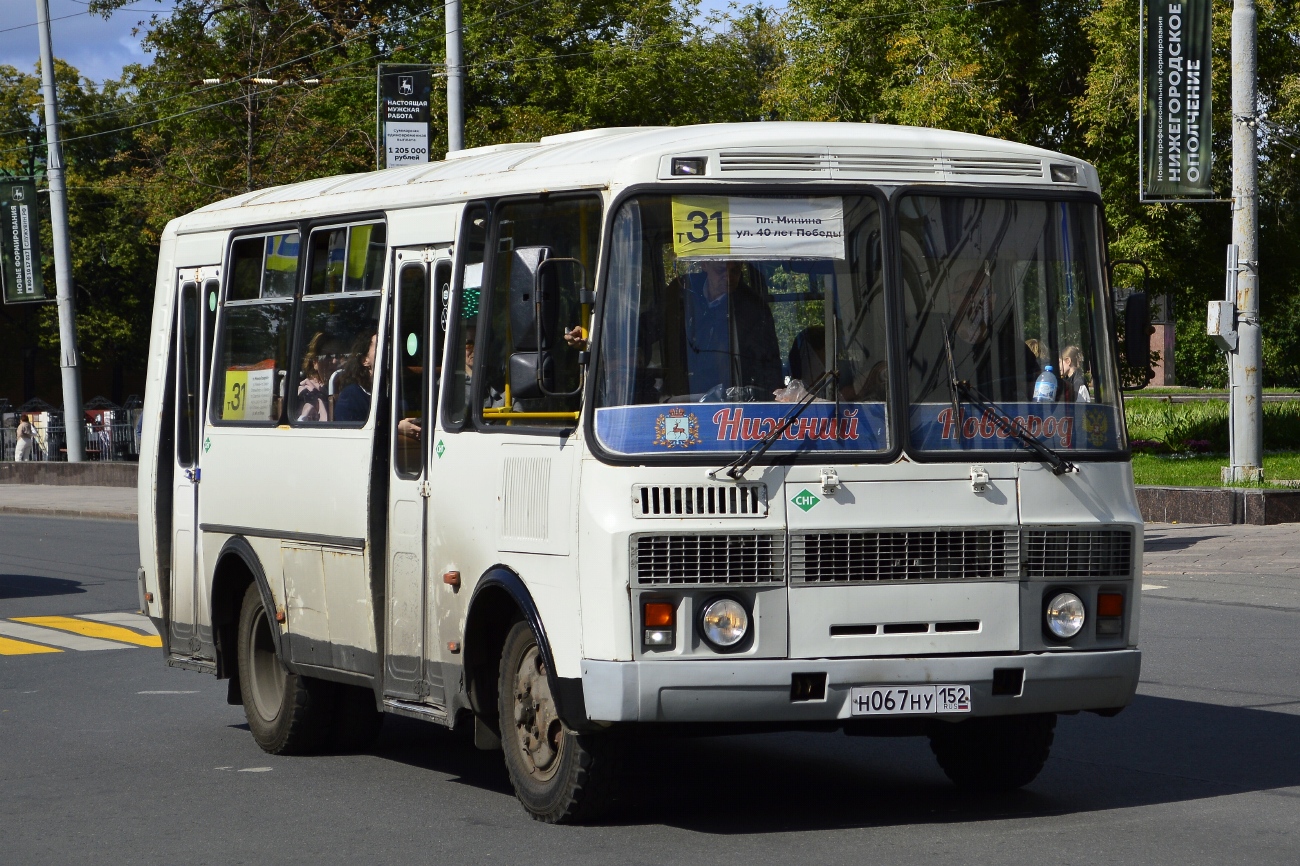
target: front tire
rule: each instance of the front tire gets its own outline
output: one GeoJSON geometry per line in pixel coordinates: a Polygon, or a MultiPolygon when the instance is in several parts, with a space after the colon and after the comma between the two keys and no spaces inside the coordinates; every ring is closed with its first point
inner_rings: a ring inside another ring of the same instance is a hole
{"type": "Polygon", "coordinates": [[[276,653],[271,620],[265,608],[257,584],[251,584],[246,592],[241,609],[238,636],[238,661],[241,697],[250,731],[258,745],[266,752],[279,755],[311,753],[320,750],[330,732],[334,693],[331,683],[293,674],[286,669],[276,653]]]}
{"type": "Polygon", "coordinates": [[[533,631],[526,622],[517,622],[507,635],[501,659],[498,704],[501,744],[507,769],[518,799],[534,819],[548,823],[568,823],[596,818],[609,806],[616,773],[616,744],[607,736],[574,733],[559,717],[549,683],[545,663],[533,631]]]}
{"type": "Polygon", "coordinates": [[[976,718],[953,724],[938,722],[930,732],[930,744],[940,766],[951,781],[961,788],[971,791],[989,793],[1004,793],[1021,788],[1035,779],[1047,760],[1054,737],[1056,714],[1042,714],[976,718]]]}

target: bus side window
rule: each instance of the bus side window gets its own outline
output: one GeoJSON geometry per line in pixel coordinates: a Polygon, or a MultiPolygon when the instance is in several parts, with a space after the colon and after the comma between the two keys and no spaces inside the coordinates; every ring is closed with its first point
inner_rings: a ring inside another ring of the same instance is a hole
{"type": "Polygon", "coordinates": [[[216,419],[224,422],[273,424],[282,416],[295,288],[298,277],[299,234],[295,231],[236,240],[232,245],[222,327],[221,346],[218,353],[219,377],[214,377],[213,400],[216,419]]]}
{"type": "Polygon", "coordinates": [[[447,337],[454,348],[449,357],[443,409],[443,428],[454,430],[462,426],[466,419],[466,409],[473,375],[484,265],[484,256],[489,215],[486,205],[477,204],[468,206],[463,220],[458,248],[458,270],[453,300],[443,307],[447,337]]]}
{"type": "Polygon", "coordinates": [[[379,289],[382,281],[386,239],[385,225],[381,223],[315,229],[310,236],[308,263],[309,280],[298,314],[297,362],[291,376],[290,417],[295,424],[335,424],[358,427],[367,421],[371,411],[379,305],[379,289]]]}
{"type": "Polygon", "coordinates": [[[495,233],[486,326],[488,334],[479,336],[477,355],[483,359],[476,407],[484,424],[495,425],[574,427],[581,400],[582,369],[579,364],[580,342],[575,327],[586,327],[580,290],[593,288],[601,224],[601,199],[593,195],[511,201],[494,210],[495,233]],[[527,298],[540,285],[548,285],[541,326],[542,344],[538,346],[534,303],[527,298]],[[565,396],[547,395],[538,386],[538,356],[550,382],[545,390],[565,396]],[[567,260],[544,266],[547,259],[567,260]]]}

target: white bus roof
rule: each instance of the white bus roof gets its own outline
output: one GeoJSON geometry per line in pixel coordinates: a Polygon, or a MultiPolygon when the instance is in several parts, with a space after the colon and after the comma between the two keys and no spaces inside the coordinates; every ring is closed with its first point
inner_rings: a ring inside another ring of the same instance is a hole
{"type": "Polygon", "coordinates": [[[609,188],[663,180],[719,182],[737,181],[808,182],[848,181],[894,184],[931,183],[1086,189],[1099,193],[1096,171],[1080,160],[1031,146],[971,134],[916,127],[845,123],[764,122],[666,127],[633,127],[598,129],[545,137],[538,142],[502,144],[453,152],[443,161],[400,168],[331,177],[254,191],[208,205],[172,223],[175,233],[191,233],[329,215],[425,206],[486,196],[577,188],[609,188]],[[672,156],[706,156],[707,173],[696,178],[673,177],[669,172],[672,156]],[[1076,165],[1077,183],[1052,182],[1049,163],[1076,165]]]}

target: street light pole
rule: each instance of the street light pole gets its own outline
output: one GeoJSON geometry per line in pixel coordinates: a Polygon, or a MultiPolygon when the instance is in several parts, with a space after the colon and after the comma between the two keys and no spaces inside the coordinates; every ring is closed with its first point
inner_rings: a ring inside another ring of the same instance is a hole
{"type": "Polygon", "coordinates": [[[1256,0],[1234,0],[1231,29],[1233,144],[1232,176],[1233,202],[1232,243],[1237,246],[1238,272],[1236,281],[1237,349],[1230,354],[1231,448],[1229,473],[1231,482],[1262,480],[1262,342],[1259,311],[1258,264],[1257,89],[1256,0]]]}
{"type": "Polygon", "coordinates": [[[49,18],[48,0],[36,0],[48,159],[47,163],[60,341],[60,364],[62,380],[67,457],[69,462],[80,462],[84,459],[83,416],[75,321],[75,298],[72,277],[68,214],[60,131],[58,120],[54,65],[49,18]]]}
{"type": "Polygon", "coordinates": [[[464,71],[462,45],[462,13],[461,0],[445,0],[446,62],[446,82],[448,133],[448,152],[464,149],[463,81],[464,71]]]}

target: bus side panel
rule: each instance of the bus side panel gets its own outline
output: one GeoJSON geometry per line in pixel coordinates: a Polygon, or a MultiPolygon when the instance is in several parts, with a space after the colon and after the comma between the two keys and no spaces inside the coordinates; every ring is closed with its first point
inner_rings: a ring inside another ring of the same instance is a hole
{"type": "Polygon", "coordinates": [[[176,243],[173,226],[169,225],[163,233],[156,279],[145,388],[137,486],[138,534],[145,592],[151,593],[152,600],[145,603],[145,613],[155,619],[162,619],[163,611],[160,577],[170,560],[171,514],[171,455],[160,453],[160,420],[164,417],[163,402],[170,355],[174,296],[176,284],[173,260],[176,243]]]}

